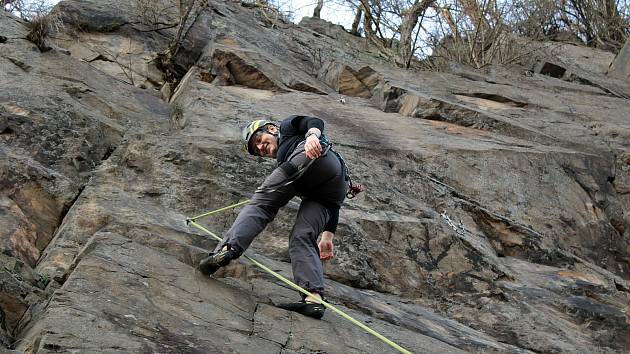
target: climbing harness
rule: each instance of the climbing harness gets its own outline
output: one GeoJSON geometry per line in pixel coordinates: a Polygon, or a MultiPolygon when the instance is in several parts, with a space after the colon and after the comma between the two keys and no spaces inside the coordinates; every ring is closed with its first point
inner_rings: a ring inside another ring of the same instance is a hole
{"type": "MultiPolygon", "coordinates": [[[[318,302],[327,308],[336,313],[357,326],[376,337],[388,345],[402,353],[408,354],[412,354],[410,351],[402,347],[354,318],[325,301],[317,299],[313,294],[276,272],[259,262],[245,254],[241,255],[257,266],[295,290],[309,297],[316,298],[318,302]]],[[[214,214],[237,207],[250,201],[246,200],[218,209],[193,217],[187,217],[186,220],[187,225],[191,225],[203,231],[219,242],[221,242],[222,238],[196,222],[199,218],[214,214]]]]}
{"type": "Polygon", "coordinates": [[[320,145],[324,146],[335,154],[340,162],[344,171],[347,180],[349,185],[348,191],[346,194],[346,199],[353,199],[357,195],[362,192],[366,189],[364,185],[360,184],[354,184],[352,180],[346,163],[342,156],[337,151],[333,149],[333,144],[327,138],[323,133],[320,138],[320,145]]]}
{"type": "MultiPolygon", "coordinates": [[[[333,148],[333,144],[328,140],[324,134],[322,134],[319,139],[323,150],[321,156],[326,155],[329,151],[335,154],[340,162],[349,185],[348,191],[345,198],[352,199],[358,194],[362,192],[366,189],[364,185],[353,183],[346,163],[342,156],[333,148]]],[[[256,192],[275,192],[279,188],[281,188],[291,184],[301,177],[307,170],[317,159],[312,159],[304,166],[288,177],[283,181],[271,186],[261,186],[257,188],[256,192]]]]}
{"type": "MultiPolygon", "coordinates": [[[[291,175],[287,177],[284,181],[278,183],[270,186],[261,186],[257,188],[256,192],[275,192],[279,188],[289,185],[294,182],[302,176],[306,171],[317,159],[312,159],[304,166],[291,175]]],[[[322,156],[326,154],[330,150],[331,146],[327,146],[322,153],[322,156]]],[[[299,151],[300,154],[303,151],[299,151]]],[[[291,157],[288,158],[291,159],[291,157]]]]}

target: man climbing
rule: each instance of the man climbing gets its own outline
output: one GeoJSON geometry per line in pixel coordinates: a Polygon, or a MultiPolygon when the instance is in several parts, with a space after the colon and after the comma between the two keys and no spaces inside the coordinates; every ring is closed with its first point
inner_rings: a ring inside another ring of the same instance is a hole
{"type": "Polygon", "coordinates": [[[319,319],[324,315],[325,307],[317,301],[322,298],[324,289],[322,261],[333,257],[333,237],[338,223],[339,211],[348,190],[349,180],[343,159],[331,149],[329,143],[323,135],[324,121],[318,118],[305,116],[290,116],[278,125],[266,120],[254,120],[243,129],[242,138],[248,152],[253,155],[277,159],[278,166],[255,192],[249,204],[244,207],[213,253],[201,261],[199,267],[202,272],[209,275],[241,256],[255,238],[277,214],[278,210],[289,202],[296,195],[302,199],[289,240],[289,253],[295,282],[314,296],[303,297],[301,302],[280,305],[280,307],[319,319]],[[317,238],[321,232],[322,236],[318,245],[317,238]]]}

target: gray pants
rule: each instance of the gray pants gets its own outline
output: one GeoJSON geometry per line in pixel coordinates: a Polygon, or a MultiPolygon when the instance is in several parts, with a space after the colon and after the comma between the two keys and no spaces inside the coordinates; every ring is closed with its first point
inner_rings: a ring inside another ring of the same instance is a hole
{"type": "MultiPolygon", "coordinates": [[[[289,249],[294,279],[297,284],[309,291],[323,294],[324,286],[322,264],[320,260],[317,242],[318,235],[322,232],[331,214],[330,208],[339,208],[344,199],[348,187],[342,167],[334,153],[330,152],[314,161],[308,169],[293,183],[275,188],[268,187],[280,185],[287,180],[287,174],[283,168],[276,168],[266,179],[237,217],[231,228],[225,233],[223,241],[217,246],[217,250],[228,244],[240,254],[248,248],[254,239],[275,217],[279,209],[285,205],[296,195],[300,195],[302,200],[289,241],[289,249]]],[[[305,156],[303,145],[299,145],[288,161],[298,169],[305,166],[310,160],[305,156]]]]}

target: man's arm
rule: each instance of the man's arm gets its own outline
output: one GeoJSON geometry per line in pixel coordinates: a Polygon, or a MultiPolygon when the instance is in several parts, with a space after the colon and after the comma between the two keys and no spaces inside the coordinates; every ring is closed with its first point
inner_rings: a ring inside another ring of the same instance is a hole
{"type": "Polygon", "coordinates": [[[300,130],[301,133],[306,127],[305,138],[306,139],[305,146],[305,150],[306,156],[310,159],[315,159],[321,156],[322,148],[319,139],[323,133],[324,127],[324,121],[318,118],[314,117],[308,117],[304,116],[299,122],[300,130]]]}
{"type": "Polygon", "coordinates": [[[334,256],[334,248],[333,241],[334,233],[328,231],[324,231],[321,236],[320,241],[318,245],[320,252],[320,260],[331,260],[334,256]]]}
{"type": "Polygon", "coordinates": [[[320,134],[321,136],[321,131],[317,128],[311,128],[306,135],[305,149],[305,153],[308,158],[312,160],[320,157],[322,152],[322,148],[319,139],[320,134]]]}
{"type": "Polygon", "coordinates": [[[336,231],[338,225],[339,215],[339,208],[329,208],[329,212],[331,213],[330,217],[324,229],[326,231],[330,232],[334,234],[336,231]]]}
{"type": "Polygon", "coordinates": [[[322,119],[315,117],[306,116],[298,115],[293,115],[283,120],[280,124],[282,134],[287,136],[302,135],[306,134],[311,128],[315,128],[319,129],[320,133],[324,132],[325,123],[322,119]]]}
{"type": "Polygon", "coordinates": [[[296,116],[291,121],[292,126],[296,129],[298,133],[305,134],[311,129],[315,128],[319,129],[320,133],[324,131],[325,124],[323,120],[319,118],[315,117],[305,116],[296,116]]]}
{"type": "Polygon", "coordinates": [[[333,242],[334,234],[336,230],[338,224],[339,214],[339,209],[330,210],[331,215],[329,220],[324,229],[325,231],[322,233],[320,241],[318,245],[320,252],[320,260],[328,260],[334,258],[334,246],[333,242]]]}
{"type": "Polygon", "coordinates": [[[291,116],[281,122],[281,126],[280,131],[283,136],[294,136],[301,135],[305,136],[305,153],[308,158],[312,160],[321,156],[322,148],[318,138],[323,134],[325,124],[322,119],[315,117],[296,115],[295,116],[291,116]]]}

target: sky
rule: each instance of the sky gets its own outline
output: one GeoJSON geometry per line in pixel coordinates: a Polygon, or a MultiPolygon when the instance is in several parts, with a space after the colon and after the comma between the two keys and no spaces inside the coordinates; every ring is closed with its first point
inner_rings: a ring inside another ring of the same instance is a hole
{"type": "MultiPolygon", "coordinates": [[[[342,25],[347,29],[350,29],[354,18],[354,12],[352,8],[348,6],[343,6],[336,4],[329,0],[324,2],[324,6],[321,11],[321,18],[334,23],[342,25]]],[[[295,21],[298,24],[303,16],[312,16],[314,8],[315,8],[317,1],[311,0],[287,0],[283,2],[280,0],[281,4],[286,3],[286,7],[292,11],[294,11],[295,21]]]]}

